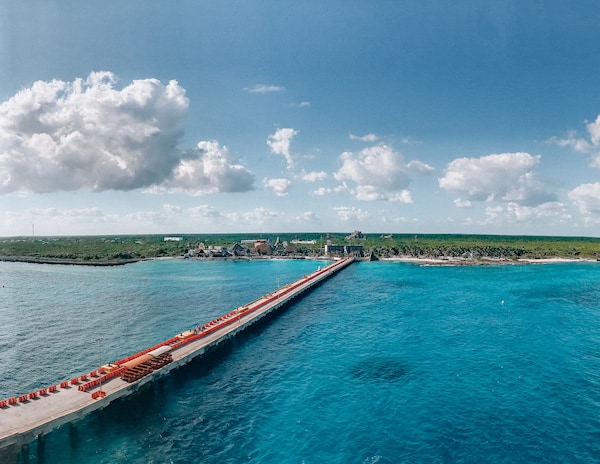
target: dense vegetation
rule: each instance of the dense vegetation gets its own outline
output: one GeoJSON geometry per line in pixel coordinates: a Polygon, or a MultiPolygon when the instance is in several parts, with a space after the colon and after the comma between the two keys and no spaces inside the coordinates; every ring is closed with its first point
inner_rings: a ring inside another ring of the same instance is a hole
{"type": "Polygon", "coordinates": [[[179,235],[180,241],[165,241],[164,235],[120,236],[100,237],[96,236],[76,237],[17,237],[0,239],[0,259],[39,262],[66,263],[97,265],[108,265],[121,264],[151,258],[183,256],[188,250],[203,242],[205,246],[221,246],[228,247],[243,240],[266,238],[272,243],[290,241],[296,238],[304,241],[315,240],[314,244],[297,244],[297,254],[308,256],[317,256],[321,254],[326,243],[363,245],[365,251],[381,258],[405,257],[426,258],[464,258],[478,261],[484,258],[509,260],[516,259],[567,258],[600,259],[600,239],[581,237],[552,237],[473,235],[402,235],[384,236],[380,234],[369,234],[350,239],[347,234],[308,233],[304,234],[235,234],[179,235]]]}
{"type": "Polygon", "coordinates": [[[582,258],[591,259],[600,259],[600,239],[595,238],[571,237],[493,236],[463,235],[421,235],[419,236],[396,236],[391,239],[374,241],[371,246],[375,254],[380,256],[407,255],[415,257],[459,257],[477,259],[483,258],[506,259],[582,258]]]}
{"type": "Polygon", "coordinates": [[[187,251],[187,242],[164,241],[164,236],[123,236],[103,237],[87,236],[85,237],[67,237],[11,238],[0,239],[0,259],[37,262],[88,264],[92,265],[123,264],[150,258],[181,256],[187,251]]]}

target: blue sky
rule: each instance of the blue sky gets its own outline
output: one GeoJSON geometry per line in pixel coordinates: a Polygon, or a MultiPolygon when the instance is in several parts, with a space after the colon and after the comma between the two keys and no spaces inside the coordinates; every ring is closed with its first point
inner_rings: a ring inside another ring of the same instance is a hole
{"type": "Polygon", "coordinates": [[[600,33],[598,1],[346,1],[94,1],[25,1],[0,3],[0,236],[164,233],[295,232],[470,233],[529,235],[600,235],[600,33]]]}

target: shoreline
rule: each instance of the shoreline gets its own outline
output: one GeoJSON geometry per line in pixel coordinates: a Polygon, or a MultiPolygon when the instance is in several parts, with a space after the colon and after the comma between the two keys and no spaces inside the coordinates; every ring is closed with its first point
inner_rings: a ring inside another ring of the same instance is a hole
{"type": "MultiPolygon", "coordinates": [[[[92,262],[72,259],[33,257],[0,256],[0,262],[18,262],[34,264],[67,265],[81,266],[104,267],[122,266],[148,260],[189,259],[207,261],[234,261],[269,260],[322,260],[331,261],[343,257],[325,256],[269,256],[261,255],[259,256],[223,257],[209,258],[185,258],[181,256],[167,256],[152,258],[109,260],[92,262]]],[[[586,258],[566,258],[562,257],[544,258],[520,258],[516,259],[504,258],[481,257],[476,259],[455,257],[443,257],[439,258],[427,257],[395,256],[393,257],[376,257],[375,261],[402,262],[431,266],[471,266],[533,264],[552,264],[586,262],[591,263],[600,262],[598,259],[586,258]]],[[[368,257],[357,258],[357,261],[368,262],[372,260],[368,257]]]]}
{"type": "Polygon", "coordinates": [[[88,266],[101,267],[120,266],[135,263],[146,259],[132,259],[96,261],[92,262],[74,259],[52,258],[34,257],[0,256],[0,262],[17,262],[35,264],[67,265],[75,265],[88,266]]]}
{"type": "Polygon", "coordinates": [[[589,258],[565,258],[561,257],[545,258],[521,258],[517,259],[482,257],[477,259],[461,258],[455,257],[439,258],[421,257],[400,256],[394,257],[379,258],[380,261],[388,261],[405,262],[425,265],[438,266],[474,266],[497,265],[543,264],[576,263],[582,262],[595,263],[600,261],[589,258]]]}

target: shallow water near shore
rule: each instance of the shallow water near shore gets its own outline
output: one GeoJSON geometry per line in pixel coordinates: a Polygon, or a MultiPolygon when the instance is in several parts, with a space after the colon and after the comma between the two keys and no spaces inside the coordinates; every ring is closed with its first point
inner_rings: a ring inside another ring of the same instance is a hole
{"type": "MultiPolygon", "coordinates": [[[[355,263],[275,317],[202,360],[198,360],[128,398],[51,433],[22,449],[13,459],[19,463],[202,463],[243,462],[257,463],[540,462],[600,462],[600,263],[439,267],[397,262],[355,263]]],[[[286,260],[230,262],[165,260],[142,262],[118,268],[88,268],[0,262],[1,317],[0,342],[0,397],[6,398],[59,382],[151,345],[248,302],[325,264],[317,261],[286,260]]]]}

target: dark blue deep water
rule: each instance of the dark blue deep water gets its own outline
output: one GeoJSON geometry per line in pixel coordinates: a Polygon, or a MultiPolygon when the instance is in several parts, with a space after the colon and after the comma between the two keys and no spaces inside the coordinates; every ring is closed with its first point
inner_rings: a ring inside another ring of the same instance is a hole
{"type": "MultiPolygon", "coordinates": [[[[600,463],[600,263],[440,267],[394,262],[354,264],[266,323],[250,331],[223,348],[138,392],[28,445],[8,459],[18,463],[443,463],[600,463]]],[[[96,368],[99,355],[103,362],[123,357],[226,312],[316,269],[321,262],[293,261],[209,262],[165,259],[112,268],[98,268],[0,263],[0,398],[5,398],[43,387],[96,368]]]]}

